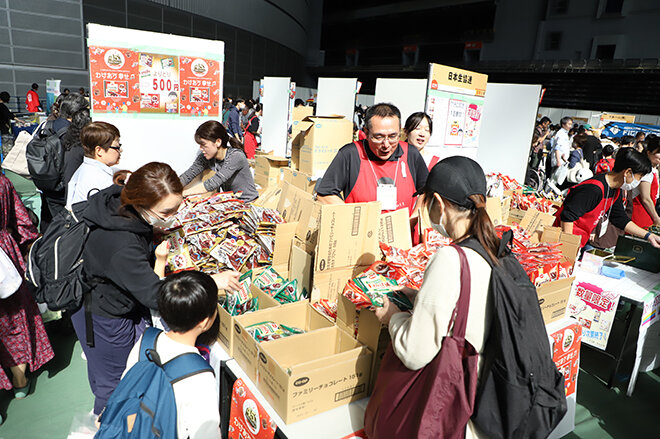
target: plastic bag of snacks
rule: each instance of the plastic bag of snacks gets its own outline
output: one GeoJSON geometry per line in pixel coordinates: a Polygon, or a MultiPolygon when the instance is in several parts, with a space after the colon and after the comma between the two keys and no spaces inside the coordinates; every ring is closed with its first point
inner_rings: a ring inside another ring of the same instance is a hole
{"type": "Polygon", "coordinates": [[[268,267],[254,279],[254,285],[273,298],[282,288],[287,281],[277,273],[272,267],[268,267]]]}
{"type": "Polygon", "coordinates": [[[333,321],[337,319],[337,301],[330,301],[327,299],[321,299],[312,305],[315,309],[329,318],[333,321]]]}
{"type": "Polygon", "coordinates": [[[398,286],[396,281],[374,272],[369,269],[360,276],[348,282],[342,294],[346,297],[360,309],[371,307],[382,307],[387,297],[403,311],[412,309],[413,305],[404,294],[397,290],[398,286]]]}
{"type": "Polygon", "coordinates": [[[252,272],[248,271],[239,278],[239,282],[240,288],[236,291],[227,291],[225,299],[222,307],[232,316],[236,316],[248,313],[259,309],[258,299],[253,296],[250,289],[252,282],[252,272]]]}
{"type": "Polygon", "coordinates": [[[292,335],[304,333],[305,331],[301,329],[284,325],[270,321],[249,325],[246,329],[251,336],[258,342],[269,341],[287,337],[292,335]]]}

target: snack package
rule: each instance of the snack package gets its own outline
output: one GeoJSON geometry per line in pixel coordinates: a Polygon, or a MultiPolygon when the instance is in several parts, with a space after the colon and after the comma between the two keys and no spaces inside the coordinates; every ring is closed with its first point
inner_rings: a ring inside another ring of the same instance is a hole
{"type": "Polygon", "coordinates": [[[301,297],[298,293],[297,281],[295,278],[294,280],[286,281],[281,289],[277,291],[273,297],[282,304],[291,303],[301,300],[301,297]]]}
{"type": "Polygon", "coordinates": [[[278,274],[271,266],[266,268],[265,270],[254,279],[254,285],[270,296],[273,297],[280,291],[286,282],[286,280],[278,274]]]}
{"type": "Polygon", "coordinates": [[[246,329],[251,336],[259,343],[278,339],[298,334],[304,333],[304,330],[269,321],[248,326],[246,329]]]}
{"type": "Polygon", "coordinates": [[[241,315],[249,312],[258,310],[258,300],[252,296],[250,288],[252,281],[251,276],[253,272],[249,271],[239,278],[239,282],[240,288],[236,291],[226,291],[226,299],[224,302],[224,308],[230,315],[235,316],[241,315]]]}
{"type": "Polygon", "coordinates": [[[337,301],[330,301],[327,299],[321,299],[312,305],[315,309],[329,318],[334,321],[336,321],[337,315],[337,301]]]}
{"type": "Polygon", "coordinates": [[[176,273],[181,271],[190,270],[196,268],[196,266],[190,255],[189,250],[189,245],[184,243],[182,247],[173,251],[171,248],[168,258],[166,269],[166,274],[171,274],[176,273]]]}

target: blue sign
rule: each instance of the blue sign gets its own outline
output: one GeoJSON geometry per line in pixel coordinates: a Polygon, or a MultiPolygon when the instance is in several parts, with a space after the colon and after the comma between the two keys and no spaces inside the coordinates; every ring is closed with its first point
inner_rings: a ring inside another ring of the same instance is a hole
{"type": "Polygon", "coordinates": [[[660,126],[638,124],[618,122],[610,122],[602,129],[602,135],[611,138],[619,138],[625,136],[634,136],[641,131],[647,134],[654,134],[660,136],[660,126]]]}

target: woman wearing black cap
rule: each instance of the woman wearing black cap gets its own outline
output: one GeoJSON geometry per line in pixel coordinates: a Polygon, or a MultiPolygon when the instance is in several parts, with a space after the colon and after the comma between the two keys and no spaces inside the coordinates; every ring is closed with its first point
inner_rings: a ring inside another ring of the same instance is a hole
{"type": "MultiPolygon", "coordinates": [[[[388,325],[394,352],[404,365],[411,370],[418,370],[430,363],[439,352],[460,293],[461,266],[457,250],[451,247],[442,247],[433,255],[427,266],[423,284],[417,294],[412,314],[402,311],[387,299],[382,308],[376,308],[376,315],[383,324],[388,325]]],[[[486,200],[486,180],[482,169],[475,161],[464,157],[450,157],[441,161],[431,170],[425,186],[426,207],[434,229],[457,243],[474,237],[495,262],[500,242],[485,208],[486,200]]],[[[489,331],[491,310],[486,306],[491,274],[491,268],[484,258],[469,248],[463,248],[470,268],[471,285],[468,316],[465,337],[481,355],[489,331]]],[[[468,422],[466,437],[478,437],[468,422]]]]}

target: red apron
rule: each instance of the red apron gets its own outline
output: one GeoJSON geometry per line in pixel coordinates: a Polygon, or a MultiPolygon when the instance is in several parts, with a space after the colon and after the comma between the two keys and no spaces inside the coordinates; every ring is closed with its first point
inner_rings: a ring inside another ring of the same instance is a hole
{"type": "Polygon", "coordinates": [[[244,134],[244,148],[246,155],[248,159],[254,159],[256,150],[258,145],[255,135],[247,131],[252,122],[258,116],[254,115],[249,121],[244,134]]]}
{"type": "MultiPolygon", "coordinates": [[[[641,202],[640,196],[636,196],[633,201],[633,205],[632,222],[643,228],[648,228],[655,223],[641,202]]],[[[651,188],[650,193],[653,204],[655,207],[658,197],[659,187],[658,176],[657,172],[653,172],[653,179],[651,183],[651,188]]]]}
{"type": "Polygon", "coordinates": [[[360,158],[360,168],[358,177],[354,187],[345,200],[348,203],[370,202],[377,200],[377,194],[378,180],[385,178],[391,179],[395,183],[397,190],[397,201],[396,210],[403,208],[408,208],[410,214],[412,211],[415,199],[414,194],[416,190],[413,178],[408,165],[408,144],[404,142],[399,142],[399,146],[403,149],[403,154],[398,161],[370,161],[367,156],[364,145],[360,142],[354,142],[360,158]]]}
{"type": "MultiPolygon", "coordinates": [[[[591,184],[600,188],[602,194],[602,198],[599,204],[592,211],[588,212],[573,222],[573,234],[581,236],[581,247],[583,247],[590,241],[590,236],[593,232],[598,222],[603,214],[609,211],[621,195],[620,189],[615,189],[615,196],[610,199],[605,199],[605,187],[601,181],[593,179],[589,179],[584,182],[569,189],[569,193],[574,188],[582,185],[591,184]]],[[[556,214],[556,219],[554,225],[558,228],[561,224],[560,217],[564,207],[562,206],[556,214]]]]}

